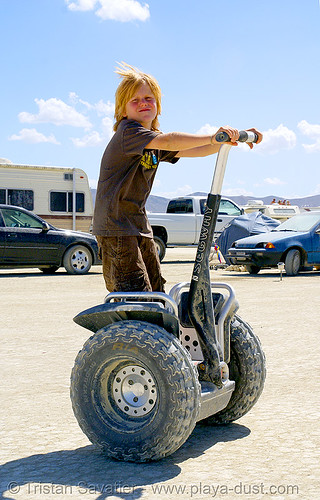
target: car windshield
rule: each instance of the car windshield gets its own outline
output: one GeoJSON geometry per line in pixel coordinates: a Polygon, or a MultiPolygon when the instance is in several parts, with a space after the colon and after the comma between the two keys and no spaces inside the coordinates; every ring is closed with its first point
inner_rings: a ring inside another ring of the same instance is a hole
{"type": "Polygon", "coordinates": [[[273,231],[289,231],[306,232],[310,230],[313,226],[320,222],[320,213],[314,213],[306,215],[302,214],[294,216],[281,223],[277,228],[273,229],[273,231]]]}

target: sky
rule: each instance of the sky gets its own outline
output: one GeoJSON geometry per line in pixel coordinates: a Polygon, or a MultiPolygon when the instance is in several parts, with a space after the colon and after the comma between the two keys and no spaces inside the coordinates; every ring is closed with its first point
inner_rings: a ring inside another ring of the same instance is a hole
{"type": "MultiPolygon", "coordinates": [[[[271,195],[286,198],[302,197],[320,194],[320,0],[259,0],[255,2],[230,0],[150,0],[146,3],[136,0],[0,0],[1,36],[1,86],[0,157],[17,164],[75,167],[83,169],[87,173],[91,187],[96,187],[102,154],[112,135],[115,91],[120,80],[115,71],[118,62],[123,61],[155,76],[162,88],[162,111],[160,125],[162,132],[214,133],[220,126],[227,125],[240,129],[255,127],[263,132],[264,140],[251,151],[247,145],[231,148],[223,188],[224,196],[245,195],[255,198],[271,195]]],[[[214,154],[205,158],[182,158],[175,166],[161,162],[151,194],[168,198],[210,190],[216,158],[214,154]]]]}

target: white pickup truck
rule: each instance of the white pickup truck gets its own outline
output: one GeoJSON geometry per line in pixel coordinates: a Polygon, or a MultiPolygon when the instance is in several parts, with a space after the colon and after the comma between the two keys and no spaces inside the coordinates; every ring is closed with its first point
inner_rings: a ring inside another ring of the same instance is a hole
{"type": "MultiPolygon", "coordinates": [[[[206,197],[202,196],[189,196],[185,197],[181,197],[170,200],[168,204],[166,213],[148,213],[148,218],[152,227],[155,241],[159,252],[160,260],[162,260],[165,254],[167,246],[178,246],[197,245],[198,243],[206,202],[206,197]]],[[[222,198],[220,204],[215,233],[220,234],[225,225],[234,218],[244,213],[242,209],[231,200],[226,198],[222,198]]]]}

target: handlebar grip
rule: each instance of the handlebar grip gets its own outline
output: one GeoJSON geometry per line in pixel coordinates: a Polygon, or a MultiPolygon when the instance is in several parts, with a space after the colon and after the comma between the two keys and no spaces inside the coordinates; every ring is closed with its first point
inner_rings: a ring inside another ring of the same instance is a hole
{"type": "MultiPolygon", "coordinates": [[[[237,142],[251,142],[255,143],[258,139],[258,135],[253,132],[249,131],[240,131],[239,134],[239,138],[237,142]]],[[[229,135],[225,132],[219,132],[215,137],[216,141],[219,142],[226,142],[230,141],[230,139],[229,135]]]]}

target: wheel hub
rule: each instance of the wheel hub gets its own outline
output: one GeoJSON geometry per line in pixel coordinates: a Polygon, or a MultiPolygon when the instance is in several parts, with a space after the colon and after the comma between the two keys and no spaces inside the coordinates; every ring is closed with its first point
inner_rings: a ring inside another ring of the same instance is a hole
{"type": "Polygon", "coordinates": [[[87,260],[86,255],[79,251],[78,251],[73,255],[72,260],[72,264],[74,268],[82,270],[87,264],[87,260]]]}
{"type": "Polygon", "coordinates": [[[156,402],[157,396],[157,392],[153,376],[146,370],[140,366],[135,365],[131,365],[123,368],[116,373],[112,386],[112,390],[115,403],[125,414],[132,416],[142,416],[148,414],[153,408],[156,402]]]}

